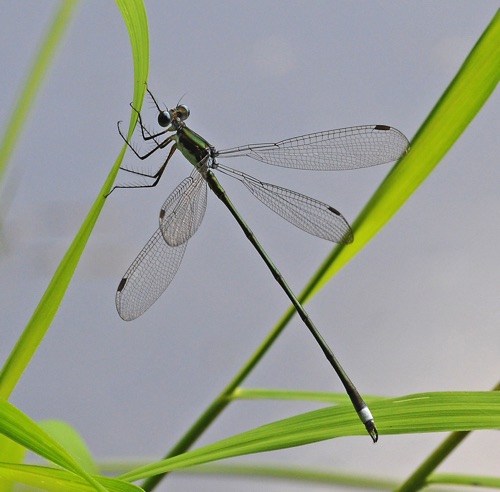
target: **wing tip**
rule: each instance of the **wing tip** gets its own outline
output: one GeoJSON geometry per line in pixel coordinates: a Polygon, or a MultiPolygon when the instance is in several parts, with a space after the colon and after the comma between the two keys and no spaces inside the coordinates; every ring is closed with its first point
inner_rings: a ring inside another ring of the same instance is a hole
{"type": "Polygon", "coordinates": [[[115,301],[117,311],[121,319],[125,321],[130,321],[136,319],[138,316],[123,309],[123,306],[121,300],[122,296],[122,292],[126,285],[129,277],[123,277],[120,282],[116,292],[116,296],[115,301]]]}
{"type": "Polygon", "coordinates": [[[123,277],[121,280],[117,289],[117,294],[122,292],[128,280],[128,278],[127,277],[123,277]]]}
{"type": "Polygon", "coordinates": [[[354,241],[354,235],[352,230],[349,226],[349,228],[344,234],[339,242],[341,244],[348,245],[353,243],[354,241]]]}

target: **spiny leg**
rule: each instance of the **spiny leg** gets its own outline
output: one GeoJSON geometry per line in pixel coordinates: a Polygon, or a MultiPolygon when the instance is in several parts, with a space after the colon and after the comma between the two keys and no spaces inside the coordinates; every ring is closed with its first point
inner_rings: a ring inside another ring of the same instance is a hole
{"type": "MultiPolygon", "coordinates": [[[[117,123],[119,133],[122,138],[126,143],[127,145],[134,153],[139,159],[144,160],[158,150],[166,147],[173,139],[173,135],[166,138],[163,142],[157,143],[156,138],[154,140],[157,144],[153,149],[144,155],[140,155],[127,138],[122,134],[120,126],[121,121],[117,123]]],[[[141,128],[144,128],[140,122],[141,128]]],[[[166,132],[161,132],[164,133],[166,132]]],[[[162,133],[158,134],[159,135],[162,133]]]]}
{"type": "MultiPolygon", "coordinates": [[[[138,122],[141,129],[142,136],[145,141],[153,140],[159,145],[158,140],[157,142],[156,137],[163,135],[169,131],[173,131],[169,128],[161,131],[155,134],[150,133],[145,126],[142,121],[142,117],[140,111],[135,108],[131,102],[130,107],[137,113],[138,117],[138,122]],[[144,133],[146,131],[147,135],[144,133]]],[[[153,100],[159,112],[161,112],[156,102],[153,97],[153,100]]],[[[148,93],[151,94],[148,89],[148,93]]]]}
{"type": "Polygon", "coordinates": [[[145,188],[154,187],[157,185],[163,174],[169,161],[173,155],[177,148],[175,143],[171,148],[169,154],[167,158],[158,171],[153,175],[132,170],[125,168],[121,168],[121,169],[130,173],[154,179],[154,181],[150,184],[141,184],[135,185],[131,184],[127,185],[115,185],[112,189],[106,196],[106,197],[110,195],[115,189],[120,188],[145,188]]]}
{"type": "Polygon", "coordinates": [[[158,111],[158,112],[162,112],[162,110],[159,106],[159,105],[156,100],[152,93],[146,85],[146,89],[148,93],[156,107],[158,111]]]}

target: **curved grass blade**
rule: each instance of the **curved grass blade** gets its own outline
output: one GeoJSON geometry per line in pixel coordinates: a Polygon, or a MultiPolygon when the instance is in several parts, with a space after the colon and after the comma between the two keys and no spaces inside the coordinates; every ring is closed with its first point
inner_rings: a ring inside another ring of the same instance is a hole
{"type": "MultiPolygon", "coordinates": [[[[149,34],[146,11],[143,0],[115,0],[118,6],[127,27],[130,40],[134,66],[134,88],[133,107],[140,111],[146,90],[146,83],[148,79],[149,69],[149,34]]],[[[131,111],[131,114],[128,133],[128,138],[130,139],[135,128],[138,116],[136,111],[131,111]]],[[[123,156],[122,154],[118,164],[115,163],[113,181],[119,169],[123,156]]],[[[126,148],[125,144],[123,154],[126,148]]],[[[111,183],[108,191],[111,189],[111,183]]]]}
{"type": "MultiPolygon", "coordinates": [[[[133,481],[183,468],[233,457],[299,446],[337,437],[345,436],[364,435],[365,429],[351,409],[349,405],[339,405],[302,414],[257,428],[195,450],[149,465],[137,469],[117,477],[123,480],[133,481]]],[[[369,402],[370,406],[376,415],[380,435],[489,429],[500,429],[500,394],[496,392],[440,392],[418,394],[369,402]]]]}
{"type": "MultiPolygon", "coordinates": [[[[73,275],[86,244],[105,202],[105,197],[110,191],[126,150],[124,145],[98,196],[58,268],[31,318],[6,362],[0,373],[0,398],[7,399],[14,388],[46,333],[58,309],[73,275]]],[[[141,106],[145,91],[145,83],[148,75],[149,53],[149,43],[146,14],[143,2],[138,0],[117,1],[122,11],[130,36],[134,61],[134,73],[135,77],[134,94],[134,103],[137,108],[141,106]]],[[[137,118],[136,113],[132,111],[129,133],[131,134],[137,118]]]]}

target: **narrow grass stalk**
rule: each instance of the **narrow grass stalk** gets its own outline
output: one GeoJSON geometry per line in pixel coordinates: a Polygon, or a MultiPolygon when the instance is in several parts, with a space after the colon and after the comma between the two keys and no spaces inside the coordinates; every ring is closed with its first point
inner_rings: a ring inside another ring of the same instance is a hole
{"type": "Polygon", "coordinates": [[[458,432],[454,432],[447,437],[435,450],[419,467],[415,472],[408,477],[402,485],[395,490],[395,492],[405,492],[416,491],[422,488],[425,484],[427,479],[431,474],[446,458],[469,434],[469,431],[460,431],[458,432]]]}

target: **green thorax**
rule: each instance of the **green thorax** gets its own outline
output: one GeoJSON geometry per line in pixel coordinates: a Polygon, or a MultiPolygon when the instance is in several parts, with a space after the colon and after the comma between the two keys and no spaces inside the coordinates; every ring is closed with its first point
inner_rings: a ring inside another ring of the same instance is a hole
{"type": "Polygon", "coordinates": [[[211,152],[211,145],[201,136],[184,125],[177,130],[175,138],[177,147],[188,161],[198,169],[201,161],[205,159],[211,152]]]}

